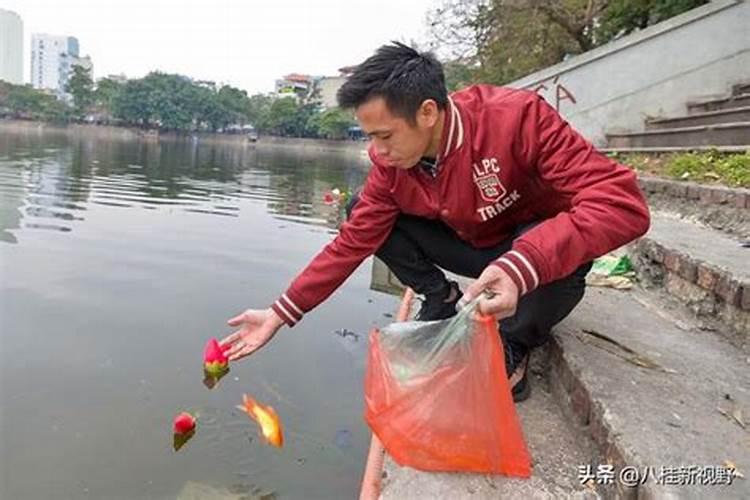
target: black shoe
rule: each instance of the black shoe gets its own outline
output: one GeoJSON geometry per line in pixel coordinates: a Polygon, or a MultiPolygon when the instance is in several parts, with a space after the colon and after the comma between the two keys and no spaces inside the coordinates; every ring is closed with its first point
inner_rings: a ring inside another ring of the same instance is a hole
{"type": "Polygon", "coordinates": [[[526,400],[530,396],[531,388],[528,378],[530,351],[525,345],[506,339],[501,335],[505,357],[505,362],[506,372],[512,385],[511,389],[514,402],[520,402],[526,400]]]}
{"type": "Polygon", "coordinates": [[[419,311],[415,317],[416,321],[430,321],[446,319],[454,316],[457,312],[456,305],[463,295],[455,281],[448,281],[446,287],[441,291],[431,294],[426,295],[419,311]]]}

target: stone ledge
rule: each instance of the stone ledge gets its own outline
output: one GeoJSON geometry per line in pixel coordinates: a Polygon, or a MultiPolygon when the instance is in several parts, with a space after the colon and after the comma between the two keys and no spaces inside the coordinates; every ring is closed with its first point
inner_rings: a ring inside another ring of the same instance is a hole
{"type": "Polygon", "coordinates": [[[728,305],[750,312],[750,281],[735,277],[729,271],[692,257],[682,252],[667,247],[658,241],[644,236],[633,245],[633,253],[641,265],[641,271],[647,281],[656,284],[665,284],[667,274],[673,274],[678,276],[688,283],[696,285],[707,292],[714,294],[719,301],[723,301],[728,305]],[[655,266],[661,267],[661,272],[648,272],[648,268],[655,266]]]}
{"type": "Polygon", "coordinates": [[[718,205],[729,206],[744,210],[750,209],[750,189],[705,185],[693,182],[680,181],[648,176],[639,176],[639,182],[641,187],[646,194],[663,194],[675,198],[699,202],[704,205],[718,205]]]}
{"type": "MultiPolygon", "coordinates": [[[[726,460],[750,465],[750,437],[747,431],[724,417],[716,409],[730,401],[744,408],[750,403],[748,357],[717,336],[703,334],[694,326],[679,325],[679,321],[635,299],[634,293],[600,289],[589,289],[585,299],[572,315],[555,328],[555,334],[550,346],[550,380],[553,393],[570,417],[585,428],[598,449],[598,463],[614,465],[616,471],[628,465],[642,470],[647,467],[698,465],[720,465],[726,460]],[[583,330],[594,330],[657,362],[665,370],[647,369],[625,360],[627,353],[621,350],[616,356],[610,344],[604,346],[595,338],[586,336],[583,330]]],[[[615,482],[612,486],[600,486],[599,493],[606,498],[628,499],[695,498],[750,498],[750,485],[746,480],[735,479],[731,486],[665,486],[650,478],[645,483],[631,488],[615,482]]]]}
{"type": "Polygon", "coordinates": [[[668,248],[656,241],[647,237],[641,239],[631,247],[631,253],[640,279],[647,285],[663,287],[668,293],[676,298],[696,316],[717,320],[728,327],[736,334],[747,337],[750,330],[750,282],[732,275],[729,271],[692,257],[677,250],[668,248]]]}

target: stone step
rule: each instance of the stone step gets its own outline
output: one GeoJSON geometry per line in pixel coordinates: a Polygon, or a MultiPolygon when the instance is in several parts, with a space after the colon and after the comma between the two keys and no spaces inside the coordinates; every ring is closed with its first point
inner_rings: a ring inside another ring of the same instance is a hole
{"type": "Polygon", "coordinates": [[[646,195],[652,211],[660,212],[702,223],[716,230],[724,232],[739,240],[750,241],[750,189],[734,188],[718,185],[710,185],[649,176],[639,175],[639,181],[641,188],[646,195]]]}
{"type": "Polygon", "coordinates": [[[750,82],[744,82],[734,85],[732,88],[732,95],[739,95],[746,94],[750,93],[750,82]]]}
{"type": "Polygon", "coordinates": [[[731,96],[703,101],[698,101],[688,102],[687,106],[689,114],[728,109],[750,106],[750,90],[748,92],[731,96]]]}
{"type": "Polygon", "coordinates": [[[608,147],[613,148],[671,147],[680,146],[687,147],[702,146],[733,146],[750,144],[750,122],[736,122],[722,124],[675,128],[666,130],[656,130],[626,133],[607,134],[608,147]]]}
{"type": "Polygon", "coordinates": [[[750,499],[750,480],[735,477],[730,485],[708,484],[711,472],[726,473],[727,459],[746,477],[750,469],[750,433],[732,418],[733,413],[745,422],[750,414],[750,357],[721,337],[703,332],[688,318],[673,316],[658,302],[636,290],[626,291],[590,287],[578,308],[555,329],[554,340],[549,347],[552,390],[569,414],[585,427],[603,456],[600,462],[614,465],[616,472],[628,467],[635,467],[645,479],[644,483],[630,488],[619,481],[604,493],[607,498],[692,499],[713,498],[750,499]],[[662,484],[667,480],[678,483],[674,485],[662,484]]]}
{"type": "Polygon", "coordinates": [[[668,118],[651,119],[646,121],[646,130],[663,130],[684,127],[742,122],[750,122],[750,106],[744,106],[735,108],[704,112],[683,116],[668,118]]]}
{"type": "Polygon", "coordinates": [[[610,147],[598,148],[600,152],[609,153],[632,154],[634,153],[649,154],[674,153],[709,151],[714,151],[732,153],[742,153],[746,151],[750,151],[750,144],[744,145],[712,146],[675,146],[653,147],[610,147]]]}
{"type": "Polygon", "coordinates": [[[741,242],[712,229],[660,212],[653,212],[650,231],[645,236],[632,245],[629,250],[640,278],[647,287],[660,287],[684,305],[706,324],[707,328],[717,329],[738,345],[746,345],[750,339],[750,257],[750,249],[743,246],[741,242]]]}

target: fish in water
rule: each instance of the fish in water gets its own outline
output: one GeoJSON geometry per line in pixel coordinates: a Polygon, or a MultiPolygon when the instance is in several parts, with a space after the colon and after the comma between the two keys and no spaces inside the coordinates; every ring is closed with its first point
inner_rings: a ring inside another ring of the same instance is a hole
{"type": "Polygon", "coordinates": [[[283,439],[282,428],[280,420],[274,409],[269,406],[265,406],[258,403],[246,394],[243,394],[243,405],[238,405],[237,408],[247,413],[249,417],[256,421],[260,427],[261,434],[268,443],[277,447],[282,447],[283,443],[283,439]]]}

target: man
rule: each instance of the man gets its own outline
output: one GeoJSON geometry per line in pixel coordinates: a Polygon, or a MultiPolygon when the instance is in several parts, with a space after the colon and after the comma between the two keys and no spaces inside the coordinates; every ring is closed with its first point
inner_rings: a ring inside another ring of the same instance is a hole
{"type": "Polygon", "coordinates": [[[228,322],[239,330],[222,340],[232,361],[250,354],[268,342],[283,324],[293,325],[336,290],[367,256],[378,254],[401,281],[426,297],[416,318],[424,321],[453,316],[462,294],[455,282],[448,281],[440,268],[476,279],[464,292],[464,303],[489,290],[495,296],[480,300],[481,313],[498,315],[506,356],[506,367],[515,400],[526,399],[529,389],[526,374],[530,350],[548,341],[551,327],[568,315],[584,295],[584,279],[593,259],[642,235],[649,228],[649,213],[632,171],[599,153],[579,135],[537,93],[483,85],[473,86],[447,96],[441,64],[430,54],[420,52],[397,42],[383,47],[356,68],[337,94],[340,107],[353,108],[362,129],[372,140],[368,151],[373,164],[363,189],[350,206],[349,215],[336,238],[317,255],[268,310],[248,310],[228,322]]]}

